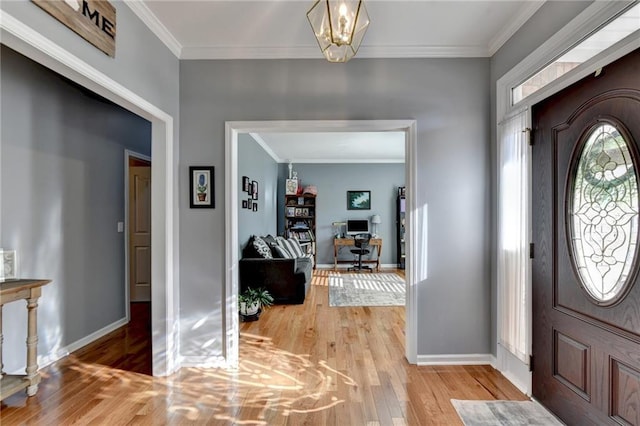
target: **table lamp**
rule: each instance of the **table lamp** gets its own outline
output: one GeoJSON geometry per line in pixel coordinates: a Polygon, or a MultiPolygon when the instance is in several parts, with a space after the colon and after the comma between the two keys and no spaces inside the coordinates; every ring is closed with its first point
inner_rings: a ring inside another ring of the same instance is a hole
{"type": "Polygon", "coordinates": [[[371,217],[371,222],[373,225],[373,234],[377,236],[377,225],[381,223],[381,219],[380,215],[376,214],[371,217]]]}

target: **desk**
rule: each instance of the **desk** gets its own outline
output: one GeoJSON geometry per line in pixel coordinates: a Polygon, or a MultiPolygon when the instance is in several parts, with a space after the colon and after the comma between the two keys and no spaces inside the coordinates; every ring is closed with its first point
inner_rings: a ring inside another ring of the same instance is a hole
{"type": "MultiPolygon", "coordinates": [[[[348,263],[352,264],[355,262],[352,260],[338,260],[338,252],[340,247],[350,246],[354,246],[354,238],[334,238],[334,269],[337,269],[337,265],[340,263],[348,263]]],[[[377,255],[376,259],[363,259],[361,263],[376,263],[376,271],[380,272],[380,261],[382,249],[382,238],[371,238],[370,242],[370,246],[377,248],[377,255]]]]}
{"type": "Polygon", "coordinates": [[[38,300],[41,295],[41,287],[51,281],[49,280],[19,279],[12,279],[0,283],[0,400],[4,399],[9,396],[25,388],[28,396],[32,396],[36,394],[40,380],[37,364],[37,312],[38,300]],[[2,305],[18,300],[26,300],[27,304],[27,337],[26,341],[27,353],[26,375],[5,375],[2,371],[2,305]]]}

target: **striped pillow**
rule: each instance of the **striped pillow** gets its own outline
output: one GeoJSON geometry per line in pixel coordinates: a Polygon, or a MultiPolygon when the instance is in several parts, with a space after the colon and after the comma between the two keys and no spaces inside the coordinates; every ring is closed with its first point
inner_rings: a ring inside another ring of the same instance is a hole
{"type": "Polygon", "coordinates": [[[295,246],[291,241],[293,240],[289,239],[285,239],[284,237],[277,237],[277,242],[279,246],[289,253],[289,258],[293,258],[300,257],[297,253],[295,246]]]}
{"type": "Polygon", "coordinates": [[[274,257],[281,258],[290,259],[294,257],[285,249],[279,245],[275,244],[272,248],[274,252],[274,257]]]}
{"type": "Polygon", "coordinates": [[[297,257],[304,257],[305,253],[302,248],[298,240],[294,238],[291,238],[287,240],[291,248],[289,251],[297,257]]]}

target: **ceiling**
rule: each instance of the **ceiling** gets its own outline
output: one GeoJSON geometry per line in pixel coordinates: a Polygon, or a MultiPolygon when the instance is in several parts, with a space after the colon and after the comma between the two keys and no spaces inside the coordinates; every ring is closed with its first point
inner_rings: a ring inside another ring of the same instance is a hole
{"type": "Polygon", "coordinates": [[[252,133],[251,135],[278,163],[405,163],[405,132],[387,132],[340,132],[288,133],[252,133]]]}
{"type": "MultiPolygon", "coordinates": [[[[323,58],[305,14],[315,2],[311,0],[235,0],[231,1],[209,0],[126,0],[128,5],[179,59],[244,59],[323,58]]],[[[370,16],[371,23],[356,58],[491,57],[542,5],[545,0],[509,0],[495,1],[367,0],[365,4],[370,16]]],[[[292,133],[252,135],[277,162],[404,162],[404,134],[400,132],[356,133],[292,133]]]]}
{"type": "MultiPolygon", "coordinates": [[[[323,58],[305,14],[313,4],[313,0],[256,0],[252,1],[188,0],[126,0],[129,6],[180,59],[246,59],[323,58]]],[[[493,55],[543,4],[543,0],[518,1],[514,0],[489,1],[477,0],[460,1],[402,0],[366,0],[365,5],[372,20],[357,57],[362,58],[439,57],[488,57],[493,55]]]]}

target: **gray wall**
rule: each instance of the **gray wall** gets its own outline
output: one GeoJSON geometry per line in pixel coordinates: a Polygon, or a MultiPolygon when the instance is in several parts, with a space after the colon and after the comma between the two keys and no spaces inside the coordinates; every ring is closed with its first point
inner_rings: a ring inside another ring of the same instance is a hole
{"type": "MultiPolygon", "coordinates": [[[[105,249],[102,244],[113,244],[116,217],[110,208],[96,213],[93,207],[94,199],[120,191],[122,184],[110,179],[110,186],[97,195],[87,195],[93,184],[88,178],[90,171],[82,169],[82,162],[92,165],[108,153],[109,165],[114,147],[131,136],[118,127],[125,119],[107,119],[103,116],[76,111],[65,98],[50,112],[39,107],[39,91],[28,89],[32,86],[42,88],[34,80],[19,91],[11,89],[12,83],[4,83],[7,66],[2,56],[2,106],[1,175],[2,222],[0,226],[0,244],[5,247],[22,247],[19,254],[21,275],[54,278],[53,282],[44,288],[39,310],[39,355],[52,357],[61,344],[94,333],[111,321],[123,318],[123,307],[110,301],[103,306],[85,305],[89,296],[103,297],[102,293],[113,286],[124,289],[123,276],[118,272],[117,283],[111,283],[111,272],[98,281],[104,285],[85,294],[83,289],[95,276],[96,272],[73,258],[78,246],[85,244],[85,236],[79,232],[89,226],[101,226],[96,232],[112,235],[104,243],[100,242],[100,255],[105,249]],[[83,153],[87,158],[79,158],[76,149],[55,148],[68,154],[66,159],[42,151],[42,145],[57,144],[70,137],[74,144],[96,139],[95,128],[103,129],[114,138],[113,145],[83,153]],[[22,164],[10,162],[8,155],[17,142],[23,149],[24,169],[18,171],[30,189],[24,194],[29,204],[9,204],[10,193],[15,190],[10,184],[20,181],[11,177],[22,164]],[[99,215],[85,222],[76,220],[78,215],[68,215],[71,206],[99,215]],[[74,244],[71,256],[61,251],[63,242],[74,244]],[[46,179],[41,179],[40,171],[33,168],[33,161],[45,168],[46,179]],[[8,220],[20,214],[20,224],[9,225],[8,220]],[[46,133],[42,130],[43,121],[52,127],[46,133]],[[57,197],[64,188],[65,198],[52,198],[48,192],[57,197]],[[59,124],[49,123],[48,113],[59,124]],[[76,119],[71,113],[78,112],[82,120],[76,119]],[[81,193],[82,204],[75,198],[81,193]],[[78,315],[72,322],[68,315],[78,315]],[[82,127],[87,133],[79,137],[82,127]],[[13,141],[10,149],[9,135],[13,141]]],[[[177,140],[179,129],[179,61],[132,12],[122,1],[111,1],[117,10],[118,30],[115,58],[108,57],[31,2],[24,0],[0,2],[0,8],[135,93],[174,117],[174,136],[177,140]]],[[[15,311],[6,309],[3,317],[4,331],[13,330],[21,337],[5,337],[4,356],[8,368],[24,362],[24,308],[15,311]]],[[[2,42],[29,51],[27,46],[7,36],[2,42]]],[[[121,165],[102,176],[123,175],[116,170],[121,165]]],[[[98,171],[103,167],[102,163],[95,166],[98,171]]],[[[125,162],[120,152],[120,165],[125,162]]],[[[186,173],[182,184],[187,186],[186,173]]],[[[123,300],[117,294],[114,299],[123,300]]]]}
{"type": "Polygon", "coordinates": [[[251,197],[247,194],[240,191],[238,203],[238,229],[239,255],[241,259],[241,252],[251,235],[276,235],[277,225],[277,199],[278,163],[270,156],[264,150],[249,134],[240,134],[238,138],[238,181],[241,186],[243,176],[247,176],[253,181],[258,181],[259,199],[251,201],[258,204],[258,212],[242,208],[242,201],[251,197]]]}
{"type": "MultiPolygon", "coordinates": [[[[382,264],[395,264],[397,260],[395,217],[397,187],[404,186],[405,174],[405,164],[307,164],[295,163],[294,168],[303,185],[315,185],[318,190],[316,205],[317,218],[316,222],[317,260],[318,264],[333,264],[333,233],[332,222],[350,219],[369,219],[373,215],[378,213],[381,217],[382,223],[378,225],[377,231],[383,240],[382,264]],[[346,190],[371,190],[371,210],[355,211],[346,209],[346,190]]],[[[347,249],[342,249],[340,259],[354,259],[347,249]]],[[[283,205],[283,191],[279,196],[283,205]]],[[[280,178],[285,179],[287,173],[280,178]]]]}
{"type": "MultiPolygon", "coordinates": [[[[544,4],[494,55],[491,59],[491,78],[490,82],[491,92],[491,143],[491,188],[497,188],[496,140],[497,142],[496,109],[496,88],[497,82],[500,78],[578,15],[592,3],[592,1],[552,1],[544,4]]],[[[495,269],[496,263],[497,242],[495,236],[491,241],[492,263],[492,272],[491,289],[492,293],[491,324],[491,345],[493,353],[496,354],[497,336],[497,278],[495,269]]],[[[491,235],[497,236],[497,212],[494,208],[491,220],[491,235]]],[[[492,191],[492,206],[497,206],[496,190],[492,191]]]]}
{"type": "MultiPolygon", "coordinates": [[[[2,104],[1,126],[2,154],[1,158],[2,228],[0,247],[18,250],[20,276],[51,279],[52,283],[45,287],[39,310],[39,354],[47,355],[125,317],[124,270],[124,233],[117,233],[117,221],[124,221],[124,152],[127,148],[150,156],[151,123],[117,106],[88,96],[47,69],[3,46],[1,68],[2,104]]],[[[4,361],[7,372],[24,369],[26,325],[26,310],[23,302],[4,306],[4,361]]]]}
{"type": "Polygon", "coordinates": [[[179,89],[178,82],[179,61],[164,45],[137,17],[126,4],[119,0],[112,0],[111,4],[116,8],[117,20],[116,58],[109,57],[76,34],[29,0],[0,1],[0,8],[39,32],[50,40],[66,49],[103,73],[174,117],[177,136],[178,106],[179,89]]]}
{"type": "MultiPolygon", "coordinates": [[[[417,215],[428,231],[421,234],[416,258],[421,272],[418,283],[418,354],[462,354],[490,352],[490,271],[489,234],[490,130],[489,59],[355,59],[346,64],[332,64],[319,60],[276,60],[180,61],[180,166],[183,171],[195,161],[214,165],[223,177],[225,157],[224,142],[226,120],[286,120],[417,119],[417,157],[418,170],[416,194],[417,215]],[[428,269],[423,268],[428,254],[428,269]],[[424,224],[427,210],[429,222],[424,224]]],[[[224,203],[219,198],[216,209],[199,214],[181,214],[181,301],[195,319],[208,314],[206,326],[195,330],[185,318],[182,327],[183,356],[212,356],[221,355],[223,294],[225,272],[224,203]]],[[[188,199],[181,198],[181,213],[188,209],[188,199]]],[[[224,179],[217,179],[223,189],[224,179]]]]}

